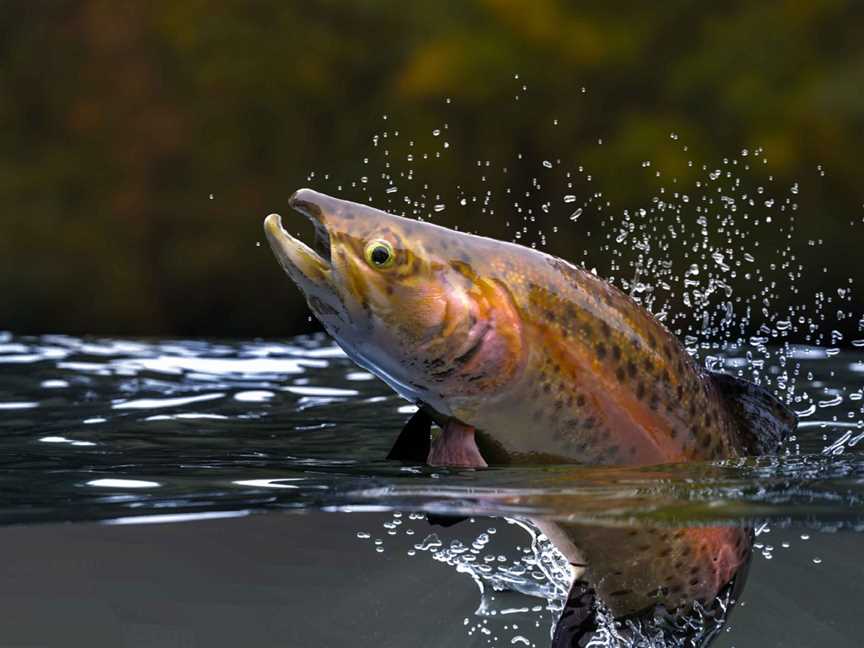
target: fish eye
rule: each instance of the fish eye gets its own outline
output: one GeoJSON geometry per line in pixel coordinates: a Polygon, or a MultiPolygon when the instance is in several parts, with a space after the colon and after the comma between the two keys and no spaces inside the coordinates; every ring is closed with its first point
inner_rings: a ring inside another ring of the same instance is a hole
{"type": "Polygon", "coordinates": [[[374,240],[367,244],[365,251],[365,257],[367,262],[374,267],[380,269],[390,267],[395,262],[395,254],[392,246],[389,242],[382,240],[374,240]]]}

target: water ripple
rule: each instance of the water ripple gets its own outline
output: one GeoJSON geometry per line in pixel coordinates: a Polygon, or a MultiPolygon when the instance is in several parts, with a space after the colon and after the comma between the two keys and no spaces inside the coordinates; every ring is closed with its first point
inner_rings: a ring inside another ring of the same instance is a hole
{"type": "Polygon", "coordinates": [[[795,360],[795,382],[778,365],[749,363],[748,349],[701,349],[714,365],[737,371],[758,370],[763,380],[769,377],[804,418],[784,457],[637,469],[590,468],[574,466],[498,467],[487,470],[447,470],[383,460],[414,405],[398,398],[381,382],[352,364],[328,339],[320,336],[294,338],[287,343],[263,342],[144,341],[53,336],[33,337],[2,334],[0,348],[0,523],[70,520],[172,520],[264,510],[419,510],[442,514],[543,515],[566,519],[593,519],[618,524],[633,521],[742,524],[755,519],[789,520],[818,525],[860,525],[864,517],[864,424],[860,419],[862,352],[856,349],[833,354],[816,347],[791,347],[785,350],[795,360]]]}

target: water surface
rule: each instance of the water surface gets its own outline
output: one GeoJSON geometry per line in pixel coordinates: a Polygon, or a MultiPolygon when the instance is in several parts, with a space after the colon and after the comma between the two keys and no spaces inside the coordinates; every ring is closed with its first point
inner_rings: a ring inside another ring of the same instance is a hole
{"type": "MultiPolygon", "coordinates": [[[[0,343],[0,518],[3,524],[89,522],[119,525],[244,518],[268,511],[350,513],[341,531],[360,565],[395,559],[417,567],[430,557],[455,571],[475,594],[453,623],[464,625],[464,645],[544,645],[567,595],[561,557],[528,520],[538,516],[585,525],[684,527],[723,525],[755,529],[754,563],[781,565],[791,552],[811,570],[820,570],[833,556],[809,549],[810,538],[840,530],[857,531],[864,526],[861,394],[864,353],[809,347],[774,349],[697,349],[714,366],[745,373],[754,371],[782,394],[802,416],[797,435],[780,457],[634,469],[557,466],[498,467],[480,471],[440,469],[383,460],[412,408],[371,375],[357,368],[324,336],[303,337],[284,342],[85,339],[66,336],[25,337],[3,334],[0,343]],[[430,527],[423,513],[471,516],[471,520],[454,527],[430,527]]],[[[736,627],[734,615],[722,634],[736,627]]],[[[322,574],[329,568],[322,554],[322,574]]]]}

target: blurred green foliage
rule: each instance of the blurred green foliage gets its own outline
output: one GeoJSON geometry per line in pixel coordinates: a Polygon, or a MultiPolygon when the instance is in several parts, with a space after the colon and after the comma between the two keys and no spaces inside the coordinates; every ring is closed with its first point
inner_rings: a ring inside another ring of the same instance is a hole
{"type": "MultiPolygon", "coordinates": [[[[446,121],[451,148],[444,159],[415,163],[416,182],[404,192],[485,191],[476,160],[511,168],[510,185],[525,185],[544,155],[593,169],[592,190],[614,197],[616,210],[646,202],[658,181],[640,166],[641,159],[687,180],[687,159],[709,164],[748,146],[764,146],[777,182],[801,182],[798,237],[825,239],[824,247],[802,246],[798,258],[812,270],[801,283],[803,293],[861,278],[864,124],[864,4],[834,0],[746,2],[587,2],[494,0],[397,2],[369,0],[170,2],[92,0],[29,2],[0,3],[0,327],[19,331],[232,336],[287,335],[315,328],[298,293],[260,242],[262,217],[285,208],[291,191],[306,184],[360,201],[383,196],[379,188],[357,188],[373,134],[395,129],[421,149],[432,130],[446,121]],[[674,130],[690,151],[668,139],[674,130]]],[[[503,205],[489,218],[472,209],[449,210],[437,220],[508,238],[503,205]]],[[[572,226],[556,235],[552,251],[564,255],[597,245],[572,226]]],[[[393,157],[391,172],[408,164],[393,157]]],[[[585,228],[598,223],[586,214],[585,228]]]]}

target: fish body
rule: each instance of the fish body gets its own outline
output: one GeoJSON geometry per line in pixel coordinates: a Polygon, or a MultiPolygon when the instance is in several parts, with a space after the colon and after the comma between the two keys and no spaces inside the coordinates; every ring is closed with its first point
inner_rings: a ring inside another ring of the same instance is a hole
{"type": "Polygon", "coordinates": [[[540,251],[405,218],[305,189],[293,195],[289,203],[315,223],[318,253],[286,233],[276,215],[267,218],[264,228],[276,256],[307,297],[310,308],[351,359],[383,379],[399,394],[424,408],[444,429],[429,455],[431,464],[486,465],[472,433],[480,431],[486,451],[499,463],[524,462],[642,465],[740,456],[749,450],[739,411],[727,406],[722,387],[692,359],[672,333],[632,298],[590,272],[540,251]]]}

